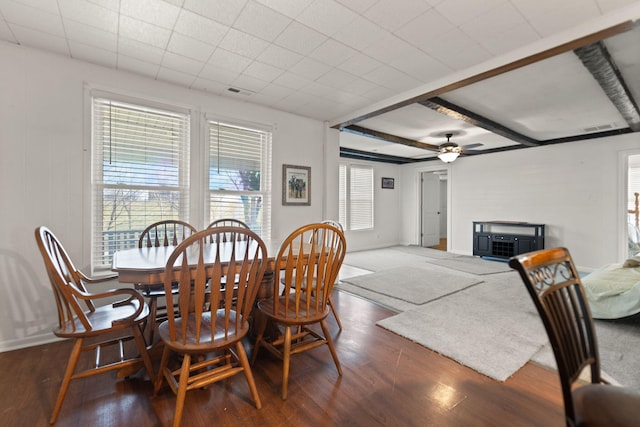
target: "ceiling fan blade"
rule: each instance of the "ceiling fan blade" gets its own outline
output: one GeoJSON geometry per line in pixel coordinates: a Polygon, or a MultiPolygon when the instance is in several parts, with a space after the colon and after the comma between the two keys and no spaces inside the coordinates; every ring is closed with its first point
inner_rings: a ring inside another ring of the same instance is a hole
{"type": "Polygon", "coordinates": [[[470,144],[462,146],[460,147],[464,150],[467,150],[483,146],[485,144],[479,143],[472,143],[474,144],[470,144]]]}

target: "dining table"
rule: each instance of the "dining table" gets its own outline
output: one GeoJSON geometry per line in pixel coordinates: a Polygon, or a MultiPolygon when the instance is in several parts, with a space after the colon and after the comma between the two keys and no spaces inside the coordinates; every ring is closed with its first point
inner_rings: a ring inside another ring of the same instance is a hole
{"type": "MultiPolygon", "coordinates": [[[[155,287],[164,284],[164,275],[167,261],[177,246],[160,246],[156,247],[148,247],[119,250],[114,253],[111,270],[117,273],[119,283],[135,284],[137,288],[143,290],[147,287],[155,287]]],[[[270,298],[273,294],[273,283],[276,266],[275,256],[280,248],[280,242],[264,240],[267,250],[267,267],[257,295],[257,299],[270,298]]],[[[213,264],[215,257],[217,243],[206,243],[203,251],[205,264],[213,264]]],[[[230,243],[223,243],[222,248],[221,260],[225,262],[225,253],[231,254],[230,243]]],[[[193,262],[189,260],[188,264],[195,267],[197,260],[194,255],[193,262]]]]}

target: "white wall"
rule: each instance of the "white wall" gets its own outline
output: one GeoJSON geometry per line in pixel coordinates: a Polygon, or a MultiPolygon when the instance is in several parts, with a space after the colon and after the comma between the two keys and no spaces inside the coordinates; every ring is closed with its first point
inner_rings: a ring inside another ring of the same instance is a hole
{"type": "Polygon", "coordinates": [[[348,252],[392,246],[401,243],[400,235],[402,207],[400,200],[400,194],[404,185],[399,175],[399,166],[394,164],[364,161],[365,160],[342,159],[342,163],[365,165],[373,167],[374,173],[374,228],[369,230],[345,231],[348,252]],[[381,181],[383,177],[388,178],[394,178],[394,189],[381,189],[381,181]]]}
{"type": "Polygon", "coordinates": [[[171,104],[176,104],[220,116],[273,126],[273,213],[272,238],[281,239],[299,225],[324,219],[326,215],[337,216],[337,182],[339,151],[337,131],[327,130],[325,123],[238,101],[189,90],[127,73],[120,72],[0,42],[0,167],[0,192],[2,199],[0,228],[0,351],[38,343],[53,337],[50,332],[57,319],[54,300],[34,238],[34,229],[40,225],[47,225],[58,236],[78,267],[88,272],[89,256],[87,214],[89,188],[88,175],[89,146],[85,129],[86,85],[171,104]],[[310,166],[312,171],[311,206],[281,206],[281,179],[283,163],[310,166]],[[325,177],[330,184],[332,197],[326,197],[325,177]],[[325,199],[336,205],[327,208],[325,199]]]}
{"type": "MultiPolygon", "coordinates": [[[[566,246],[571,252],[577,265],[589,269],[620,261],[625,243],[624,228],[620,229],[625,220],[626,199],[621,198],[623,181],[620,177],[627,173],[620,161],[621,153],[640,148],[640,137],[634,134],[540,147],[457,159],[450,167],[448,184],[450,188],[450,251],[462,254],[472,254],[472,222],[494,220],[522,221],[547,224],[545,247],[566,246]]],[[[403,165],[401,172],[402,181],[406,184],[401,195],[405,220],[402,229],[402,243],[414,245],[417,241],[417,221],[420,201],[416,199],[416,176],[424,169],[433,166],[429,163],[403,165]]]]}

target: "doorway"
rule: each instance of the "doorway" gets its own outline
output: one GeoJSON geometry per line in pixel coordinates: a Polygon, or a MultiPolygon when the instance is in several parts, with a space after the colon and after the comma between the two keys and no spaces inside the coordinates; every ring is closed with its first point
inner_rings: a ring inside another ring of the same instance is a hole
{"type": "Polygon", "coordinates": [[[439,170],[427,171],[421,172],[420,179],[420,241],[420,246],[443,250],[447,251],[447,223],[448,171],[445,169],[439,170]]]}

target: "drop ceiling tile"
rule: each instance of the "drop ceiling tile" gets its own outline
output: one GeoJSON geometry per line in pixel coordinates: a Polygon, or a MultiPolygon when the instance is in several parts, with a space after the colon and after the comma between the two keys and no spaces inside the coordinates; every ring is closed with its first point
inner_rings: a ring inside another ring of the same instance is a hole
{"type": "Polygon", "coordinates": [[[514,27],[526,27],[528,24],[522,15],[516,9],[511,3],[503,3],[487,12],[477,16],[472,20],[464,24],[460,25],[460,29],[472,38],[481,42],[488,37],[494,37],[514,27]]]}
{"type": "Polygon", "coordinates": [[[279,12],[284,15],[294,19],[307,7],[314,1],[312,0],[255,0],[260,3],[274,10],[279,12]]]}
{"type": "Polygon", "coordinates": [[[362,14],[379,1],[380,0],[335,0],[339,3],[343,5],[360,14],[362,14]]]}
{"type": "Polygon", "coordinates": [[[65,38],[46,33],[15,24],[11,26],[11,30],[20,44],[26,46],[67,56],[70,56],[67,42],[65,38]]]}
{"type": "Polygon", "coordinates": [[[374,90],[377,86],[372,82],[359,77],[350,83],[349,87],[345,89],[349,92],[358,95],[363,96],[370,91],[374,90]]]}
{"type": "Polygon", "coordinates": [[[250,59],[226,50],[219,48],[217,48],[211,56],[208,63],[214,66],[220,67],[237,73],[243,72],[252,61],[250,59]]]}
{"type": "Polygon", "coordinates": [[[329,39],[309,55],[312,58],[331,66],[338,66],[357,53],[354,49],[348,47],[343,44],[332,39],[329,39]]]}
{"type": "Polygon", "coordinates": [[[156,47],[164,49],[167,47],[171,33],[169,30],[128,17],[121,15],[119,29],[119,34],[124,37],[135,40],[138,40],[143,43],[156,47]]]}
{"type": "Polygon", "coordinates": [[[452,69],[421,51],[416,49],[416,53],[412,53],[395,58],[392,63],[393,67],[403,71],[405,73],[424,83],[439,79],[452,71],[452,69]]]}
{"type": "Polygon", "coordinates": [[[235,72],[230,70],[219,67],[217,64],[207,63],[201,71],[198,77],[205,79],[211,80],[226,85],[230,85],[233,80],[239,75],[239,72],[235,72]]]}
{"type": "Polygon", "coordinates": [[[357,78],[357,76],[342,70],[334,68],[315,80],[317,83],[341,90],[347,90],[350,86],[357,78]]]}
{"type": "Polygon", "coordinates": [[[211,55],[215,49],[215,46],[200,41],[187,36],[182,35],[176,32],[173,32],[166,50],[201,62],[207,62],[211,55]]]}
{"type": "Polygon", "coordinates": [[[189,11],[183,10],[178,17],[174,30],[180,34],[194,38],[208,44],[215,45],[221,41],[228,30],[228,27],[212,20],[189,11]]]}
{"type": "Polygon", "coordinates": [[[116,52],[118,38],[116,33],[89,26],[72,20],[64,20],[64,26],[67,38],[72,41],[75,41],[87,45],[93,46],[100,49],[105,49],[111,52],[116,52]]]}
{"type": "Polygon", "coordinates": [[[376,85],[375,87],[361,94],[364,97],[375,102],[384,100],[389,98],[397,94],[397,92],[391,89],[382,86],[376,85]]]}
{"type": "Polygon", "coordinates": [[[62,20],[59,14],[50,13],[30,6],[14,2],[6,2],[2,4],[2,14],[5,20],[9,24],[16,24],[25,28],[30,28],[38,32],[49,34],[60,37],[65,37],[64,28],[62,24],[62,20]],[[38,16],[37,20],[33,19],[34,16],[38,16]]]}
{"type": "Polygon", "coordinates": [[[164,53],[164,49],[163,49],[145,44],[137,40],[123,37],[118,37],[118,53],[133,58],[137,58],[142,61],[154,64],[159,65],[162,60],[164,53]]]}
{"type": "Polygon", "coordinates": [[[283,69],[266,64],[257,61],[253,61],[243,72],[245,75],[260,79],[267,82],[271,82],[281,75],[284,71],[283,69]]]}
{"type": "Polygon", "coordinates": [[[247,3],[247,0],[185,0],[183,8],[228,26],[232,25],[236,20],[240,13],[247,3]]]}
{"type": "Polygon", "coordinates": [[[243,10],[232,26],[237,29],[253,35],[269,42],[273,42],[277,37],[292,21],[290,18],[263,5],[250,1],[243,10]]]}
{"type": "Polygon", "coordinates": [[[386,31],[379,26],[360,16],[357,16],[352,22],[338,30],[333,36],[333,38],[348,46],[360,51],[364,50],[373,44],[384,38],[386,31]]]}
{"type": "Polygon", "coordinates": [[[195,60],[178,54],[166,51],[164,55],[161,65],[162,68],[169,68],[169,69],[193,76],[198,76],[204,65],[204,62],[195,60]]]}
{"type": "Polygon", "coordinates": [[[262,89],[258,94],[252,95],[252,99],[255,98],[260,99],[263,104],[267,102],[269,103],[269,105],[274,103],[284,98],[294,92],[294,90],[274,83],[270,83],[262,89]]]}
{"type": "Polygon", "coordinates": [[[312,80],[303,77],[289,72],[285,72],[274,80],[273,83],[282,86],[295,90],[299,90],[308,85],[311,84],[312,80]]]}
{"type": "Polygon", "coordinates": [[[69,39],[69,48],[72,58],[103,66],[110,68],[116,68],[117,62],[117,54],[113,51],[109,51],[75,41],[69,39]]]}
{"type": "Polygon", "coordinates": [[[118,54],[117,63],[117,67],[119,70],[123,70],[150,77],[154,79],[156,78],[159,67],[158,63],[154,63],[146,62],[137,57],[134,57],[121,54],[118,54]]]}
{"type": "Polygon", "coordinates": [[[7,1],[3,1],[0,9],[4,9],[5,3],[11,3],[9,2],[18,3],[35,8],[54,14],[59,14],[58,4],[57,0],[23,0],[15,1],[9,0],[7,1]]]}
{"type": "Polygon", "coordinates": [[[298,53],[304,55],[308,54],[328,39],[326,36],[304,25],[294,21],[278,36],[274,42],[277,45],[298,53]]]}
{"type": "Polygon", "coordinates": [[[506,53],[528,44],[535,42],[541,38],[538,34],[529,24],[509,28],[493,36],[485,36],[480,43],[484,48],[495,56],[506,53]]]}
{"type": "Polygon", "coordinates": [[[473,0],[446,0],[436,5],[435,9],[450,22],[456,26],[460,26],[475,19],[479,16],[484,15],[491,11],[495,8],[507,2],[507,0],[485,0],[481,1],[473,0]]]}
{"type": "Polygon", "coordinates": [[[230,28],[219,45],[221,48],[252,59],[256,58],[259,55],[268,47],[270,43],[251,35],[233,28],[230,28]]]}
{"type": "Polygon", "coordinates": [[[382,65],[382,66],[363,76],[363,78],[393,90],[404,91],[421,85],[419,81],[387,65],[382,65]]]}
{"type": "Polygon", "coordinates": [[[288,71],[301,76],[309,80],[315,80],[329,71],[333,68],[323,63],[307,57],[306,57],[292,67],[289,68],[288,71]]]}
{"type": "Polygon", "coordinates": [[[354,12],[340,4],[332,0],[316,0],[305,9],[297,18],[297,20],[327,36],[331,37],[335,33],[351,23],[357,16],[354,12]]]}
{"type": "Polygon", "coordinates": [[[416,17],[427,11],[431,7],[422,0],[381,0],[363,13],[370,20],[389,31],[393,32],[401,28],[416,17]]]}
{"type": "Polygon", "coordinates": [[[412,55],[418,55],[423,54],[417,48],[393,34],[388,34],[381,40],[365,50],[364,53],[385,64],[392,65],[397,58],[412,55]]]}
{"type": "Polygon", "coordinates": [[[228,89],[229,85],[225,84],[215,81],[200,77],[197,77],[191,85],[191,88],[195,90],[202,90],[210,93],[219,94],[226,92],[228,89]]]}
{"type": "Polygon", "coordinates": [[[68,19],[83,23],[87,25],[99,28],[106,31],[117,33],[119,21],[117,12],[93,3],[82,0],[58,0],[60,13],[64,19],[68,19]]]}
{"type": "Polygon", "coordinates": [[[339,65],[338,68],[356,75],[360,76],[368,73],[374,70],[382,65],[382,62],[372,58],[369,56],[361,53],[357,53],[357,54],[351,57],[344,62],[339,65]]]}
{"type": "Polygon", "coordinates": [[[162,27],[168,29],[173,29],[180,11],[180,8],[165,2],[159,2],[155,0],[120,0],[120,13],[138,20],[162,27]]]}
{"type": "Polygon", "coordinates": [[[302,60],[303,56],[287,49],[271,44],[256,58],[262,62],[270,65],[287,69],[292,67],[302,60]]]}
{"type": "Polygon", "coordinates": [[[232,86],[243,91],[248,91],[256,93],[260,91],[270,83],[268,81],[244,74],[242,74],[232,81],[232,86]]]}
{"type": "Polygon", "coordinates": [[[6,21],[0,19],[0,40],[3,40],[12,43],[17,43],[17,41],[7,25],[6,21]]]}
{"type": "MultiPolygon", "coordinates": [[[[440,38],[442,34],[454,30],[456,27],[445,18],[435,9],[431,9],[417,17],[395,32],[397,36],[417,47],[422,49],[424,46],[428,46],[429,41],[435,38],[440,38]]],[[[424,50],[428,52],[425,48],[424,50]]]]}
{"type": "Polygon", "coordinates": [[[597,4],[593,1],[588,1],[576,2],[576,0],[569,0],[561,2],[550,0],[540,0],[535,2],[531,2],[524,0],[511,0],[515,7],[524,15],[526,19],[542,37],[545,37],[564,30],[569,27],[573,26],[601,15],[597,4]]]}
{"type": "Polygon", "coordinates": [[[182,86],[190,87],[195,80],[195,77],[192,75],[180,72],[169,68],[161,67],[158,72],[157,79],[162,81],[166,81],[172,83],[182,86]]]}

